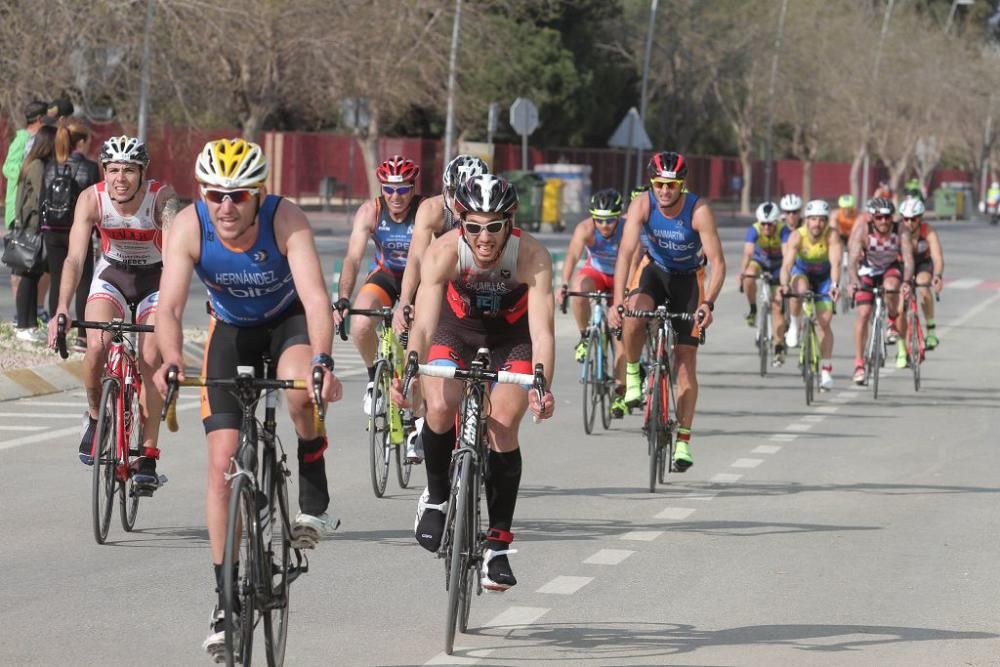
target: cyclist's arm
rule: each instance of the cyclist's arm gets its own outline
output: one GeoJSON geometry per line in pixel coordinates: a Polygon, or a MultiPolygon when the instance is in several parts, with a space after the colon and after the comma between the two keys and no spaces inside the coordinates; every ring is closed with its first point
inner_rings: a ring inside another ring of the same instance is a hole
{"type": "Polygon", "coordinates": [[[701,242],[711,273],[710,280],[702,302],[715,302],[721,292],[724,283],[726,272],[725,259],[714,216],[708,204],[700,201],[692,216],[692,227],[699,235],[701,242]]]}
{"type": "Polygon", "coordinates": [[[416,294],[414,319],[409,334],[407,352],[416,351],[420,362],[425,361],[433,331],[437,328],[441,308],[445,298],[445,290],[449,280],[453,278],[457,264],[457,248],[455,232],[449,232],[431,243],[426,252],[421,267],[420,284],[416,294]]]}
{"type": "Polygon", "coordinates": [[[743,254],[741,260],[740,275],[742,276],[746,274],[753,254],[756,243],[748,240],[744,244],[743,254]]]}
{"type": "Polygon", "coordinates": [[[780,285],[783,287],[789,287],[791,276],[791,269],[799,249],[801,237],[798,230],[792,230],[786,242],[786,248],[783,256],[780,277],[780,285]]]}
{"type": "Polygon", "coordinates": [[[67,313],[74,298],[87,256],[87,249],[90,244],[93,227],[99,220],[99,215],[96,190],[93,186],[83,191],[78,198],[75,208],[74,217],[69,236],[69,247],[67,256],[63,266],[60,284],[57,312],[67,313]]]}
{"type": "Polygon", "coordinates": [[[934,277],[940,279],[943,277],[944,266],[943,251],[938,234],[934,228],[928,229],[927,238],[928,246],[932,260],[934,277]]]}
{"type": "Polygon", "coordinates": [[[174,365],[183,371],[184,365],[182,344],[183,340],[182,320],[194,267],[200,256],[200,226],[194,204],[183,209],[173,220],[165,255],[169,260],[165,261],[161,277],[156,318],[156,340],[165,368],[174,365]]]}
{"type": "Polygon", "coordinates": [[[639,247],[641,230],[649,211],[649,202],[648,197],[638,197],[630,203],[625,222],[625,226],[619,246],[619,250],[615,266],[614,299],[614,305],[624,304],[625,291],[629,280],[629,274],[637,248],[639,247]]]}
{"type": "Polygon", "coordinates": [[[588,245],[588,229],[593,230],[593,223],[591,218],[586,218],[576,226],[565,256],[562,273],[562,285],[569,285],[576,266],[583,252],[584,247],[588,245]]]}
{"type": "Polygon", "coordinates": [[[351,299],[369,238],[371,237],[375,215],[375,205],[373,200],[369,200],[360,206],[355,214],[352,231],[342,269],[338,289],[338,298],[344,298],[351,299]]]}
{"type": "Polygon", "coordinates": [[[434,233],[438,232],[442,224],[443,206],[443,198],[433,197],[421,202],[417,210],[411,239],[407,255],[407,261],[402,280],[399,302],[400,308],[413,303],[415,294],[420,281],[421,256],[433,239],[434,233]]]}
{"type": "Polygon", "coordinates": [[[333,331],[333,317],[328,293],[312,230],[304,212],[297,206],[283,199],[276,213],[276,237],[279,249],[286,252],[296,292],[305,310],[307,331],[313,355],[331,354],[333,331]]]}
{"type": "Polygon", "coordinates": [[[834,286],[840,286],[842,262],[842,256],[843,250],[840,237],[839,232],[836,228],[831,227],[828,232],[828,239],[829,259],[831,266],[831,281],[834,286]]]}
{"type": "Polygon", "coordinates": [[[522,236],[522,248],[529,251],[519,258],[519,271],[524,277],[524,281],[528,286],[528,319],[532,348],[532,364],[542,363],[546,378],[546,386],[550,388],[554,369],[555,348],[554,325],[554,301],[552,291],[552,261],[550,253],[541,243],[529,236],[522,236]]]}
{"type": "Polygon", "coordinates": [[[849,263],[849,279],[852,283],[856,282],[863,252],[863,238],[866,233],[867,223],[863,224],[858,224],[863,221],[858,220],[855,224],[848,241],[849,263]]]}

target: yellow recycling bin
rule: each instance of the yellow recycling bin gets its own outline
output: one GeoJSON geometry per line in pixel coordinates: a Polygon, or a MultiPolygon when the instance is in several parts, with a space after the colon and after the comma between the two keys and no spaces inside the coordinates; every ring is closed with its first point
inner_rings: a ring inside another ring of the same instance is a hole
{"type": "Polygon", "coordinates": [[[557,178],[550,178],[545,181],[543,194],[542,215],[541,222],[558,226],[561,221],[561,208],[563,181],[557,178]]]}

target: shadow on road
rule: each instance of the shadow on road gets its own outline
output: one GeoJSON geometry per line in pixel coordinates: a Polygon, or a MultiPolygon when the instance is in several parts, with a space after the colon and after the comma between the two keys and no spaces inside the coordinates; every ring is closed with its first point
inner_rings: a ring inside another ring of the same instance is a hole
{"type": "Polygon", "coordinates": [[[109,546],[139,548],[147,548],[151,547],[173,549],[193,548],[202,549],[208,545],[209,541],[207,528],[201,527],[179,526],[175,527],[163,527],[136,529],[128,534],[130,539],[108,540],[105,544],[109,546]]]}

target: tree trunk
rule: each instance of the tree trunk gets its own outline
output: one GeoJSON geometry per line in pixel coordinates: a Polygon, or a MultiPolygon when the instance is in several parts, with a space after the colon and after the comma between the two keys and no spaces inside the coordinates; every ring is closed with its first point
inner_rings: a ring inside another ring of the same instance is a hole
{"type": "Polygon", "coordinates": [[[808,158],[802,161],[803,166],[802,189],[802,198],[804,202],[806,202],[812,199],[812,180],[813,160],[808,158]]]}
{"type": "Polygon", "coordinates": [[[364,138],[360,143],[365,166],[365,171],[369,189],[369,195],[374,198],[379,195],[380,187],[374,172],[380,160],[378,155],[380,135],[380,126],[378,117],[379,109],[377,103],[373,100],[369,100],[369,121],[364,138]]]}
{"type": "Polygon", "coordinates": [[[864,141],[856,152],[852,160],[850,172],[850,190],[856,201],[856,206],[861,210],[864,206],[864,200],[868,193],[861,193],[861,180],[859,179],[860,173],[864,159],[867,154],[867,141],[864,141]]]}
{"type": "Polygon", "coordinates": [[[743,186],[741,191],[740,204],[740,213],[746,215],[751,213],[750,203],[751,199],[752,173],[751,152],[749,148],[745,149],[741,146],[739,150],[739,158],[743,174],[743,186]]]}

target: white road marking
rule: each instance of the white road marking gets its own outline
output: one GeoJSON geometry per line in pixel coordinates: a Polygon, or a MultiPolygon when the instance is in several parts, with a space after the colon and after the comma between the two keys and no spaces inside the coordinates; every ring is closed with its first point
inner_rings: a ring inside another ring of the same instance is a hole
{"type": "Polygon", "coordinates": [[[962,279],[956,280],[947,284],[948,289],[973,289],[983,282],[981,279],[971,278],[962,279]]]}
{"type": "Polygon", "coordinates": [[[835,397],[830,399],[830,402],[833,403],[842,404],[846,404],[850,402],[850,399],[844,398],[839,398],[835,397]]]}
{"type": "Polygon", "coordinates": [[[592,581],[594,577],[568,576],[557,576],[537,590],[536,593],[562,595],[569,595],[573,594],[592,581]]]}
{"type": "Polygon", "coordinates": [[[729,467],[738,468],[743,468],[747,469],[754,468],[760,465],[763,461],[762,459],[740,458],[733,462],[729,467]]]}
{"type": "MultiPolygon", "coordinates": [[[[494,649],[475,649],[471,651],[474,655],[465,656],[455,655],[449,655],[443,652],[426,662],[425,665],[474,665],[479,663],[481,659],[492,653],[494,649]]],[[[455,652],[460,652],[464,650],[470,650],[457,645],[453,647],[455,652]]]]}
{"type": "Polygon", "coordinates": [[[782,433],[771,435],[770,439],[771,441],[784,442],[789,442],[793,441],[799,437],[798,434],[782,433]]]}
{"type": "Polygon", "coordinates": [[[740,480],[743,476],[742,474],[724,473],[718,473],[709,479],[710,482],[717,483],[731,483],[740,480]]]}
{"type": "Polygon", "coordinates": [[[714,499],[720,492],[716,490],[704,490],[700,491],[694,491],[680,496],[680,499],[687,500],[694,500],[709,501],[714,499]]]}
{"type": "Polygon", "coordinates": [[[836,398],[840,399],[844,399],[848,400],[856,398],[860,393],[856,391],[843,391],[838,394],[836,398]]]}
{"type": "Polygon", "coordinates": [[[37,431],[42,430],[46,428],[45,426],[27,426],[5,425],[0,425],[0,431],[37,431]]]}
{"type": "Polygon", "coordinates": [[[82,420],[83,410],[84,409],[81,405],[81,411],[74,413],[54,413],[50,412],[46,413],[10,412],[0,412],[0,417],[9,418],[42,419],[71,419],[82,420]]]}
{"type": "Polygon", "coordinates": [[[585,564],[608,565],[616,565],[620,563],[636,552],[630,550],[614,549],[602,549],[583,561],[585,564]]]}
{"type": "Polygon", "coordinates": [[[800,422],[788,424],[784,429],[788,431],[802,432],[810,430],[814,424],[808,423],[803,423],[800,422]]]}
{"type": "Polygon", "coordinates": [[[549,611],[549,608],[532,607],[512,606],[489,621],[485,623],[483,627],[512,627],[529,625],[536,621],[549,611]]]}
{"type": "Polygon", "coordinates": [[[663,531],[631,531],[622,535],[619,539],[633,541],[653,541],[665,533],[663,531]]]}
{"type": "Polygon", "coordinates": [[[954,329],[962,326],[975,317],[981,312],[999,300],[1000,300],[1000,291],[991,297],[986,299],[967,311],[963,316],[943,327],[937,329],[939,339],[948,334],[954,329]]]}
{"type": "Polygon", "coordinates": [[[839,406],[819,406],[815,408],[816,413],[827,414],[833,414],[839,411],[839,406]]]}
{"type": "Polygon", "coordinates": [[[805,415],[800,418],[800,421],[808,423],[818,423],[824,421],[827,417],[824,415],[805,415]]]}
{"type": "Polygon", "coordinates": [[[667,507],[655,516],[655,518],[662,519],[677,520],[681,520],[685,519],[696,511],[694,508],[667,507]]]}
{"type": "Polygon", "coordinates": [[[759,445],[751,451],[751,453],[758,454],[773,454],[779,452],[782,448],[781,446],[773,445],[759,445]]]}

